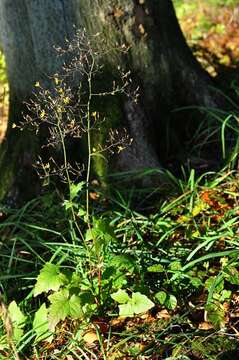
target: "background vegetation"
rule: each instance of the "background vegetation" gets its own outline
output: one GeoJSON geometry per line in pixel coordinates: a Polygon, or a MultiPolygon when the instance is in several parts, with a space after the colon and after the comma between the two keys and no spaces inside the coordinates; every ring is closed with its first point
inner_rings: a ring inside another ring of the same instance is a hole
{"type": "MultiPolygon", "coordinates": [[[[54,127],[48,140],[50,144],[54,143],[63,155],[63,164],[38,162],[37,169],[43,181],[41,194],[18,209],[6,202],[0,206],[0,299],[1,308],[0,335],[0,359],[7,359],[185,359],[222,359],[237,358],[239,351],[238,337],[239,325],[239,239],[238,126],[238,39],[237,35],[239,20],[238,1],[190,1],[174,0],[178,16],[192,50],[202,64],[221,85],[222,92],[231,105],[230,110],[202,108],[203,119],[185,150],[191,152],[192,158],[188,162],[170,159],[166,170],[144,170],[140,172],[115,174],[107,187],[98,179],[91,177],[94,157],[104,159],[105,150],[123,151],[132,141],[124,134],[112,134],[111,142],[100,148],[91,146],[91,132],[101,126],[100,115],[92,104],[91,85],[84,93],[84,107],[79,100],[77,107],[83,119],[79,127],[75,125],[74,108],[71,104],[72,93],[68,87],[65,74],[53,77],[54,91],[49,93],[38,81],[35,85],[35,99],[29,106],[32,115],[25,118],[26,125],[37,129],[44,123],[54,127]],[[67,137],[72,130],[87,133],[88,158],[86,171],[77,170],[78,181],[71,182],[67,154],[67,137]],[[157,176],[157,172],[163,173],[164,184],[146,186],[148,177],[157,176]],[[53,180],[56,175],[64,182],[59,188],[53,180]],[[214,149],[218,152],[215,165],[210,156],[214,149]],[[61,116],[65,113],[73,115],[63,124],[61,116]]],[[[4,89],[0,111],[7,107],[7,82],[4,61],[1,54],[0,63],[0,89],[4,89]]],[[[94,75],[100,69],[92,67],[91,47],[86,47],[87,70],[86,79],[90,85],[94,83],[94,75]]],[[[114,94],[124,92],[126,78],[123,73],[123,81],[114,88],[106,91],[114,100],[114,94]]],[[[185,110],[185,116],[195,110],[191,108],[185,110]]],[[[4,129],[0,127],[0,138],[4,136],[4,129]]],[[[1,122],[6,119],[1,111],[1,122]]]]}

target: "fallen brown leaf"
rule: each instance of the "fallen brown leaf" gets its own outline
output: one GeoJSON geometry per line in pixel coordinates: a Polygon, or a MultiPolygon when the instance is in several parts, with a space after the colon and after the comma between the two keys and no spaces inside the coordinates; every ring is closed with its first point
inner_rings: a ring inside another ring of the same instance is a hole
{"type": "Polygon", "coordinates": [[[206,322],[201,322],[198,327],[200,330],[209,330],[213,329],[213,325],[211,323],[204,321],[206,322]]]}
{"type": "Polygon", "coordinates": [[[95,331],[93,330],[89,330],[88,333],[87,331],[83,337],[83,340],[89,345],[91,345],[95,343],[93,342],[98,342],[99,340],[97,335],[95,331]]]}

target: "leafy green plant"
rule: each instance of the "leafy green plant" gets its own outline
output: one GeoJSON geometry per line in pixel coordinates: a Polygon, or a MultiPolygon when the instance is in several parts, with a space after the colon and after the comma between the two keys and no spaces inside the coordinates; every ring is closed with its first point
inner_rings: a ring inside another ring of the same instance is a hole
{"type": "MultiPolygon", "coordinates": [[[[164,192],[159,189],[111,189],[106,193],[100,188],[101,201],[91,200],[91,191],[95,191],[91,182],[92,162],[94,158],[102,158],[105,149],[95,147],[91,141],[92,131],[99,131],[93,126],[104,116],[98,112],[92,100],[96,95],[94,91],[94,75],[99,69],[88,67],[84,80],[85,92],[79,99],[85,102],[76,104],[64,78],[57,74],[53,78],[53,93],[36,83],[36,98],[29,108],[35,116],[27,119],[28,124],[40,131],[41,126],[49,126],[51,136],[47,145],[57,145],[63,155],[63,165],[58,168],[54,162],[40,160],[39,173],[47,182],[52,175],[59,175],[66,185],[66,196],[57,192],[46,193],[28,203],[22,209],[12,209],[2,206],[0,213],[1,248],[0,275],[1,288],[6,296],[6,311],[12,324],[12,337],[9,336],[3,315],[0,325],[0,350],[7,352],[7,356],[34,353],[34,357],[51,358],[51,346],[59,358],[83,357],[83,359],[118,358],[129,356],[151,358],[156,356],[175,359],[197,357],[208,359],[216,358],[227,336],[226,327],[231,341],[235,337],[231,330],[235,324],[232,316],[228,327],[228,313],[237,307],[239,278],[238,263],[239,244],[238,239],[239,206],[239,190],[237,174],[229,169],[235,166],[238,154],[237,143],[230,142],[231,134],[237,134],[235,115],[224,118],[225,112],[212,111],[217,122],[217,130],[221,138],[222,157],[227,161],[227,167],[219,173],[203,173],[200,177],[195,170],[182,168],[182,179],[167,170],[164,174],[166,182],[173,185],[164,192]],[[70,133],[87,136],[86,176],[76,180],[81,174],[69,165],[66,138],[70,133]],[[144,323],[144,316],[137,316],[150,310],[148,323],[144,323]],[[87,331],[94,337],[92,343],[88,344],[86,335],[87,331]],[[219,329],[221,338],[216,347],[215,342],[219,329]],[[206,342],[207,349],[203,350],[206,342]]],[[[99,97],[123,92],[127,89],[122,84],[106,93],[97,93],[99,97]]],[[[195,135],[210,140],[210,128],[206,129],[202,125],[203,131],[195,135]]],[[[89,64],[93,65],[95,58],[88,47],[89,64]]],[[[141,176],[154,173],[152,169],[141,172],[141,176]]],[[[117,174],[120,180],[127,178],[127,174],[117,174]]],[[[115,146],[121,146],[119,138],[115,146]]]]}
{"type": "Polygon", "coordinates": [[[125,317],[132,317],[138,314],[144,313],[153,307],[154,307],[154,303],[146,296],[140,293],[141,292],[132,293],[131,298],[125,290],[123,290],[119,289],[116,293],[111,294],[112,299],[119,303],[119,315],[125,317]]]}
{"type": "Polygon", "coordinates": [[[7,308],[2,300],[1,303],[0,321],[5,331],[1,334],[0,339],[0,350],[4,351],[5,350],[10,348],[12,351],[16,360],[19,360],[17,349],[17,345],[21,342],[23,336],[26,324],[27,317],[23,313],[15,301],[11,302],[7,308]]]}

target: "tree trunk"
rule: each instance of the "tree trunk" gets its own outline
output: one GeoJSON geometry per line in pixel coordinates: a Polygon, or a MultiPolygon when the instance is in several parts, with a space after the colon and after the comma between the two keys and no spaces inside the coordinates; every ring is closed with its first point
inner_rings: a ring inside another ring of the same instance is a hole
{"type": "Polygon", "coordinates": [[[77,24],[75,13],[75,0],[22,0],[18,1],[12,0],[0,0],[0,25],[1,41],[6,59],[10,92],[10,104],[9,119],[6,139],[1,146],[0,167],[0,199],[7,195],[12,199],[30,198],[37,192],[37,179],[33,177],[33,171],[32,164],[39,149],[38,139],[32,133],[12,127],[13,124],[19,125],[22,120],[22,113],[26,113],[24,102],[28,102],[31,96],[35,82],[39,81],[44,87],[51,87],[50,75],[60,72],[64,59],[56,56],[55,46],[63,46],[66,38],[71,38],[73,33],[73,24],[77,24]]]}
{"type": "MultiPolygon", "coordinates": [[[[177,20],[173,5],[171,0],[117,0],[113,1],[107,0],[90,0],[81,3],[82,14],[84,23],[89,34],[101,33],[109,47],[128,47],[129,51],[126,55],[122,52],[105,58],[104,62],[108,63],[112,70],[119,65],[131,71],[134,82],[140,86],[140,97],[136,112],[134,106],[124,105],[127,122],[134,142],[130,148],[122,153],[120,157],[120,163],[124,164],[123,168],[132,167],[156,167],[168,157],[167,147],[171,147],[170,152],[178,152],[182,142],[180,136],[180,132],[183,139],[187,126],[185,117],[189,118],[191,124],[191,119],[188,112],[180,115],[171,113],[177,108],[191,106],[217,107],[222,101],[212,89],[214,84],[208,73],[204,71],[191,52],[183,35],[177,20]],[[166,140],[170,131],[171,143],[166,140]],[[138,133],[139,128],[142,136],[138,133]]],[[[190,125],[191,131],[195,127],[190,125]]]]}
{"type": "MultiPolygon", "coordinates": [[[[14,175],[19,166],[24,169],[24,158],[30,165],[36,141],[24,132],[15,131],[11,129],[12,122],[16,123],[21,119],[20,112],[22,102],[30,98],[34,81],[39,81],[46,86],[50,86],[48,76],[60,71],[63,62],[56,57],[53,45],[63,45],[66,38],[71,39],[73,32],[73,25],[86,27],[89,36],[98,33],[107,50],[119,47],[123,50],[128,47],[128,52],[120,51],[106,51],[102,59],[106,66],[100,81],[108,82],[118,66],[131,71],[134,83],[140,86],[140,97],[138,103],[128,100],[111,101],[103,106],[107,117],[114,127],[120,118],[121,125],[126,125],[134,143],[117,157],[117,167],[122,170],[130,170],[148,167],[159,167],[167,155],[165,139],[169,122],[173,120],[172,110],[188,105],[217,106],[218,100],[211,90],[212,80],[196,61],[187,45],[178,23],[171,0],[50,0],[0,0],[0,27],[4,52],[6,57],[10,87],[10,118],[4,156],[0,166],[1,174],[4,166],[12,170],[4,170],[9,187],[16,179],[14,175]]],[[[180,117],[175,128],[175,140],[179,132],[184,132],[185,124],[180,117]]],[[[21,175],[25,182],[26,177],[21,175]]],[[[177,152],[177,147],[172,148],[177,152]]]]}

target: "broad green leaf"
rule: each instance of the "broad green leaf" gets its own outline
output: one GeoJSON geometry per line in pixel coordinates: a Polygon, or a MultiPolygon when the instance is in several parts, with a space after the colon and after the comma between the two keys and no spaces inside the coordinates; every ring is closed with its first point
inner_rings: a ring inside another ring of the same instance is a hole
{"type": "Polygon", "coordinates": [[[225,311],[223,307],[223,305],[218,302],[217,303],[213,303],[207,304],[205,307],[206,312],[207,310],[207,315],[208,319],[216,328],[220,328],[224,327],[225,319],[225,311]]]}
{"type": "Polygon", "coordinates": [[[78,296],[74,294],[70,297],[69,302],[69,316],[74,319],[78,319],[82,317],[83,315],[81,300],[82,299],[78,296]]]}
{"type": "Polygon", "coordinates": [[[25,325],[27,317],[24,315],[14,300],[9,305],[8,309],[9,315],[13,325],[13,337],[15,342],[19,342],[21,339],[24,333],[24,331],[23,329],[25,325]]]}
{"type": "Polygon", "coordinates": [[[127,303],[125,304],[119,305],[119,315],[123,317],[133,317],[134,315],[133,307],[131,303],[127,303]]]}
{"type": "Polygon", "coordinates": [[[49,327],[53,332],[55,328],[55,327],[61,320],[63,321],[67,316],[74,318],[74,319],[82,317],[83,313],[82,312],[82,308],[81,304],[80,297],[73,295],[70,298],[69,291],[65,289],[63,289],[53,294],[48,296],[49,301],[50,300],[51,304],[49,308],[49,327]]]}
{"type": "Polygon", "coordinates": [[[70,286],[71,288],[75,288],[79,290],[81,286],[82,282],[82,278],[81,277],[78,273],[74,272],[75,273],[69,273],[68,278],[69,278],[70,286]]]}
{"type": "Polygon", "coordinates": [[[128,281],[127,282],[127,278],[126,275],[125,275],[120,272],[116,272],[116,274],[114,278],[112,280],[112,288],[115,289],[121,289],[121,288],[126,286],[128,281]]]}
{"type": "Polygon", "coordinates": [[[100,236],[106,241],[114,241],[115,239],[115,235],[113,229],[113,228],[110,224],[106,219],[98,219],[94,221],[94,228],[98,230],[100,236]]]}
{"type": "Polygon", "coordinates": [[[116,301],[120,303],[119,308],[119,315],[122,316],[127,317],[131,317],[135,315],[135,314],[139,314],[147,311],[154,306],[154,303],[146,296],[138,292],[134,293],[132,293],[132,298],[129,297],[125,290],[118,290],[118,291],[110,296],[116,301]]]}
{"type": "Polygon", "coordinates": [[[168,309],[173,310],[176,308],[177,304],[177,300],[175,296],[173,295],[169,295],[167,299],[166,300],[165,305],[168,309]]]}
{"type": "Polygon", "coordinates": [[[167,296],[166,292],[162,291],[160,291],[155,294],[155,298],[158,300],[161,305],[163,305],[165,303],[167,296]]]}
{"type": "Polygon", "coordinates": [[[59,322],[59,321],[63,320],[70,314],[69,303],[69,291],[65,289],[64,289],[48,296],[49,301],[50,300],[51,304],[48,311],[49,315],[48,317],[50,330],[54,331],[55,327],[59,322]]]}
{"type": "Polygon", "coordinates": [[[46,307],[45,302],[38,310],[35,314],[33,322],[33,330],[35,331],[36,335],[36,340],[34,341],[38,342],[42,341],[42,340],[50,342],[52,341],[53,337],[52,333],[49,331],[48,318],[48,310],[46,307]]]}
{"type": "Polygon", "coordinates": [[[100,256],[105,245],[105,239],[102,237],[96,237],[94,243],[94,251],[96,255],[97,256],[99,257],[100,256]]]}
{"type": "Polygon", "coordinates": [[[37,278],[37,281],[34,288],[34,296],[36,296],[42,293],[43,292],[47,292],[50,290],[57,291],[63,285],[67,282],[67,279],[65,275],[60,272],[60,267],[61,266],[50,263],[46,263],[42,269],[41,269],[40,273],[37,278]]]}
{"type": "Polygon", "coordinates": [[[23,328],[19,328],[16,324],[14,325],[13,323],[13,338],[15,343],[19,343],[21,340],[24,334],[24,330],[23,328]]]}
{"type": "Polygon", "coordinates": [[[137,292],[132,294],[132,308],[134,313],[137,314],[143,313],[154,307],[154,303],[145,295],[144,295],[139,292],[137,292]]]}
{"type": "Polygon", "coordinates": [[[111,298],[117,302],[121,304],[124,304],[130,301],[130,297],[129,296],[125,290],[121,290],[121,289],[116,292],[112,294],[111,293],[111,298]]]}
{"type": "Polygon", "coordinates": [[[125,255],[116,255],[111,259],[110,264],[112,266],[118,269],[119,270],[126,270],[132,272],[135,268],[135,260],[132,256],[124,254],[125,255]]]}
{"type": "Polygon", "coordinates": [[[164,272],[164,267],[160,264],[154,264],[156,265],[149,266],[147,269],[147,271],[152,272],[157,272],[161,273],[159,272],[164,272]]]}
{"type": "Polygon", "coordinates": [[[16,302],[14,301],[13,301],[9,304],[8,309],[9,315],[13,324],[15,324],[19,327],[24,327],[25,323],[27,318],[20,309],[16,302]]]}

